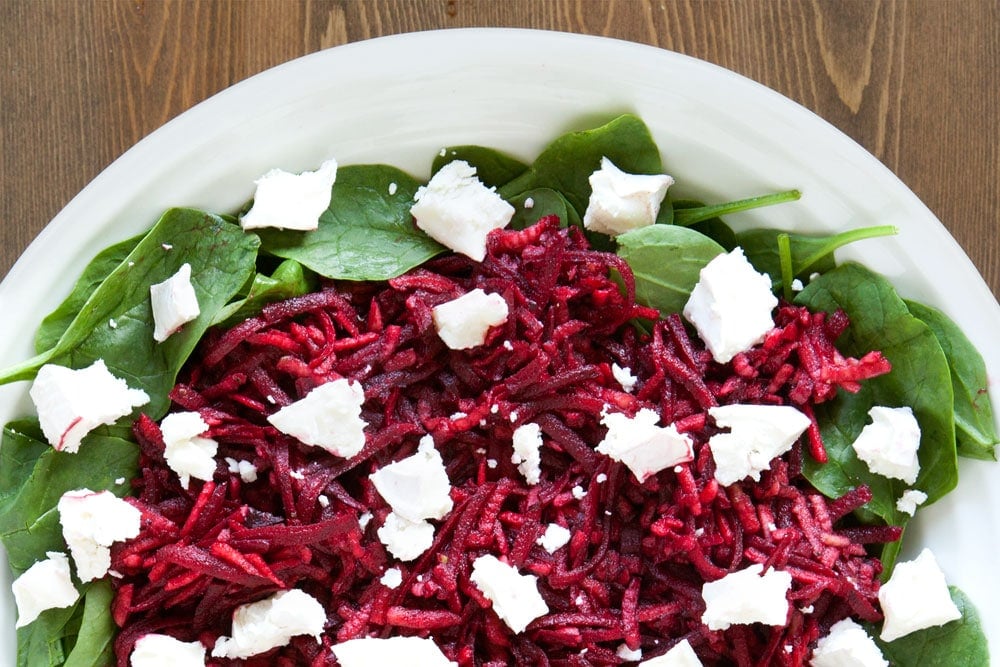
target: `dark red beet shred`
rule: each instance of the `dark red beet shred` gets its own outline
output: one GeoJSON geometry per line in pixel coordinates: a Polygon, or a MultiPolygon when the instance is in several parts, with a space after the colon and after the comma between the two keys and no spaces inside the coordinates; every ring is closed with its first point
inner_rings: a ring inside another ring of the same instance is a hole
{"type": "Polygon", "coordinates": [[[849,324],[843,314],[823,315],[783,303],[764,343],[720,366],[676,315],[655,322],[658,313],[635,303],[631,270],[618,256],[590,249],[582,234],[550,217],[523,231],[494,231],[485,262],[447,255],[385,284],[330,283],[322,291],[268,306],[256,317],[205,338],[172,394],[175,409],[199,411],[219,444],[218,467],[212,482],[193,480],[185,491],[165,462],[159,425],[145,417],[135,423],[143,470],[130,501],[143,512],[141,535],[113,549],[117,664],[126,666],[135,640],[152,631],[211,646],[230,631],[234,608],[295,586],[323,602],[329,615],[322,643],[308,636],[245,661],[209,659],[211,665],[337,665],[329,646],[355,637],[430,636],[459,665],[617,665],[622,644],[652,658],[686,638],[706,665],[802,665],[830,625],[847,616],[877,621],[880,562],[866,552],[865,543],[898,539],[900,530],[851,527],[841,520],[872,497],[864,486],[830,502],[799,474],[803,456],[826,459],[816,427],[755,483],[749,480],[721,488],[706,441],[715,431],[707,408],[730,403],[792,404],[811,416],[811,406],[889,369],[879,353],[846,360],[833,343],[849,324]],[[453,487],[454,509],[436,524],[434,546],[415,561],[400,563],[387,552],[375,533],[390,510],[367,478],[373,470],[413,453],[422,434],[432,434],[453,487]],[[367,443],[359,455],[346,461],[280,433],[264,418],[319,385],[343,376],[363,383],[367,443]],[[629,470],[593,450],[604,434],[600,413],[606,408],[631,414],[646,406],[694,437],[696,459],[638,482],[629,470]],[[736,625],[722,632],[703,626],[702,584],[754,563],[782,569],[793,576],[786,626],[736,625]],[[550,611],[515,636],[469,579],[474,558],[490,553],[535,576],[550,611]],[[431,308],[477,287],[503,295],[511,310],[506,323],[491,330],[485,345],[464,351],[448,350],[435,333],[431,308]],[[541,482],[529,486],[511,461],[513,430],[534,421],[544,433],[541,482]],[[535,542],[551,521],[571,529],[571,542],[551,555],[535,542]],[[225,458],[252,461],[260,477],[250,484],[229,471],[225,458]],[[634,393],[625,392],[611,373],[612,362],[631,369],[639,379],[634,393]],[[392,590],[379,582],[387,567],[400,568],[404,583],[392,590]],[[358,521],[366,512],[374,516],[363,530],[358,521]],[[647,336],[631,323],[645,319],[647,336]]]}

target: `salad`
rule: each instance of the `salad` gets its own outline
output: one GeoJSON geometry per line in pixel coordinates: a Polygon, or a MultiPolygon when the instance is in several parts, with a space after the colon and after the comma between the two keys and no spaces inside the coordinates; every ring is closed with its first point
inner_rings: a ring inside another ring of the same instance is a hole
{"type": "Polygon", "coordinates": [[[174,208],[144,235],[112,245],[94,258],[62,305],[42,321],[34,342],[39,356],[0,373],[2,382],[31,381],[40,415],[6,424],[0,455],[0,536],[19,582],[18,664],[146,664],[147,656],[174,655],[174,664],[368,664],[407,657],[423,664],[839,664],[845,654],[877,664],[988,663],[986,641],[969,598],[940,579],[931,553],[897,563],[910,516],[956,487],[958,455],[991,460],[996,440],[982,360],[955,325],[937,310],[901,299],[885,279],[861,266],[833,260],[837,247],[896,231],[882,226],[817,238],[769,228],[735,232],[721,218],[730,212],[797,199],[795,190],[717,205],[672,199],[658,149],[641,119],[624,115],[601,127],[558,137],[529,165],[491,148],[458,145],[435,155],[429,184],[387,165],[324,166],[295,180],[299,195],[268,213],[266,190],[292,175],[262,177],[254,203],[234,216],[174,208]],[[479,231],[448,222],[447,201],[472,182],[481,185],[463,220],[492,212],[479,231]],[[51,397],[70,393],[67,369],[87,374],[70,414],[51,397]],[[738,326],[711,323],[728,298],[738,326]],[[912,607],[929,609],[929,617],[900,621],[912,607]],[[897,438],[904,456],[879,444],[897,438]],[[745,326],[764,310],[765,327],[745,326]]]}

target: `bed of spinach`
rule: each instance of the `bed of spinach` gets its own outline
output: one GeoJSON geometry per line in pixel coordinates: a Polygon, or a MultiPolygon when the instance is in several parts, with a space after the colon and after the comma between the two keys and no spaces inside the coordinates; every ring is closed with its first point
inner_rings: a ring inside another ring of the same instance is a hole
{"type": "MultiPolygon", "coordinates": [[[[208,326],[233,323],[257,313],[265,303],[312,291],[325,279],[387,280],[445,251],[413,225],[408,211],[420,181],[395,168],[383,165],[342,166],[318,230],[310,232],[264,230],[252,235],[239,230],[234,218],[185,209],[169,210],[147,234],[112,245],[93,258],[64,302],[42,322],[35,339],[37,357],[0,373],[0,383],[31,379],[43,362],[81,367],[103,357],[113,373],[148,392],[153,400],[142,409],[156,419],[164,413],[175,376],[208,326]],[[152,344],[148,286],[171,275],[184,262],[191,263],[202,315],[161,346],[152,344]]],[[[634,270],[638,299],[666,313],[681,310],[705,263],[739,244],[755,267],[771,275],[776,288],[790,295],[792,277],[804,280],[813,272],[824,273],[797,296],[796,302],[818,309],[844,308],[855,324],[839,344],[847,355],[880,348],[893,363],[893,374],[869,383],[857,394],[844,394],[818,412],[831,461],[823,467],[807,461],[804,472],[818,489],[833,497],[864,481],[876,495],[858,518],[904,526],[907,517],[894,508],[904,485],[868,473],[849,448],[873,404],[912,405],[925,432],[918,483],[933,502],[957,483],[956,454],[991,459],[997,441],[981,357],[955,325],[938,311],[901,300],[884,279],[854,264],[837,265],[833,251],[847,243],[896,231],[881,226],[826,236],[809,236],[764,228],[735,233],[719,216],[798,198],[794,190],[718,204],[666,199],[654,226],[611,238],[586,232],[596,247],[620,254],[634,270]]],[[[0,536],[17,575],[50,550],[64,550],[54,505],[63,491],[82,487],[127,492],[116,480],[135,476],[137,454],[126,419],[88,435],[78,454],[58,453],[46,444],[34,419],[8,424],[0,448],[0,536]]],[[[567,225],[580,226],[590,193],[588,178],[605,156],[628,173],[663,173],[660,151],[640,118],[625,114],[602,125],[558,137],[529,164],[493,148],[470,146],[447,147],[432,160],[431,173],[455,158],[476,166],[479,178],[515,205],[514,228],[523,228],[552,213],[567,225]]],[[[18,665],[94,665],[110,663],[114,626],[110,616],[111,588],[105,580],[83,587],[80,601],[70,609],[50,610],[18,633],[18,665]]],[[[952,591],[964,614],[961,621],[904,637],[883,648],[895,664],[928,664],[943,655],[963,655],[976,664],[986,658],[985,638],[974,611],[961,592],[952,591]]],[[[882,553],[890,568],[898,549],[894,545],[882,553]]]]}

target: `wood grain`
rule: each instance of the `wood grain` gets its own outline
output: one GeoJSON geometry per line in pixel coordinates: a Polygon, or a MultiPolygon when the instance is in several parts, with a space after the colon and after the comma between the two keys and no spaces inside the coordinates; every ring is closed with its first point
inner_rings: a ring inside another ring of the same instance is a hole
{"type": "Polygon", "coordinates": [[[6,0],[0,6],[2,68],[0,76],[0,274],[4,274],[31,239],[84,186],[123,151],[173,117],[225,87],[289,59],[335,45],[395,33],[438,28],[481,26],[527,27],[596,34],[655,45],[705,59],[744,74],[800,102],[859,142],[896,173],[947,226],[986,278],[995,295],[1000,293],[1000,242],[997,237],[1000,183],[997,171],[1000,136],[1000,4],[992,0],[322,0],[192,0],[126,1],[6,0]]]}

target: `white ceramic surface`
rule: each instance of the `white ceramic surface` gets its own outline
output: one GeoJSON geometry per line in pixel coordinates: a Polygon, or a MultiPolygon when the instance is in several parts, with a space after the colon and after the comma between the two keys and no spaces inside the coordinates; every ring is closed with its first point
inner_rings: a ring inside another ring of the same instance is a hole
{"type": "MultiPolygon", "coordinates": [[[[932,213],[880,162],[824,120],[773,91],[722,68],[678,54],[629,42],[561,33],[499,29],[468,29],[406,34],[350,44],[295,60],[239,83],[177,117],[133,147],[74,198],[29,247],[0,286],[0,366],[30,357],[30,331],[66,294],[79,271],[99,249],[151,225],[162,210],[179,204],[223,212],[233,210],[251,196],[253,179],[274,166],[301,171],[333,156],[342,164],[384,161],[426,178],[433,155],[446,144],[471,143],[501,148],[530,160],[550,138],[626,111],[639,114],[648,124],[677,183],[673,192],[717,202],[795,186],[804,193],[800,202],[731,216],[734,226],[764,224],[798,230],[825,231],[875,224],[896,224],[902,232],[896,238],[864,241],[838,256],[859,260],[891,277],[904,296],[918,298],[945,311],[957,321],[983,353],[992,376],[991,396],[998,405],[1000,306],[965,254],[932,213]]],[[[962,587],[976,602],[995,647],[1000,636],[1000,602],[992,569],[1000,543],[1000,465],[963,461],[961,490],[920,513],[909,534],[910,554],[918,543],[933,548],[950,582],[962,587]]],[[[0,598],[0,663],[13,664],[14,610],[5,567],[0,598]]],[[[26,383],[0,388],[0,420],[30,412],[26,383]]]]}

